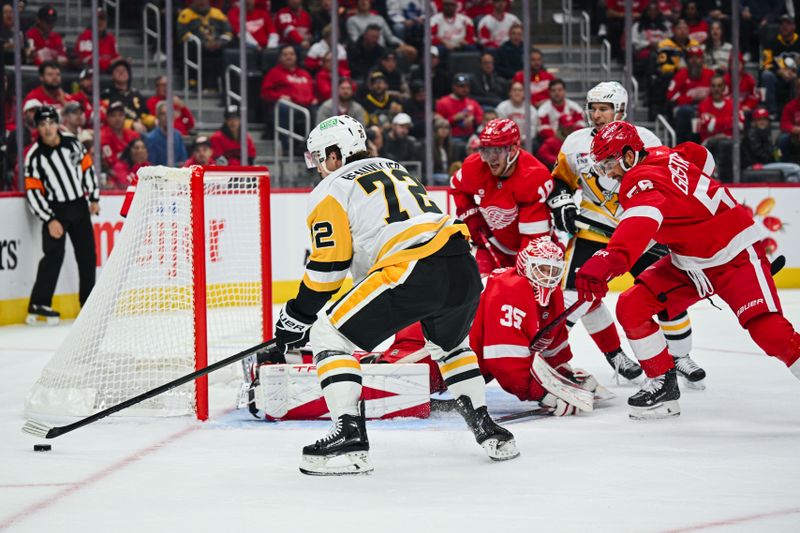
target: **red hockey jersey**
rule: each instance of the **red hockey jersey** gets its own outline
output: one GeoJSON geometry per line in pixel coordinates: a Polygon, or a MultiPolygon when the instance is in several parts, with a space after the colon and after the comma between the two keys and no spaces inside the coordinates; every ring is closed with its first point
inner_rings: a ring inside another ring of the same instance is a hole
{"type": "MultiPolygon", "coordinates": [[[[514,268],[496,269],[488,278],[470,333],[470,345],[477,354],[482,372],[494,377],[503,389],[523,400],[540,400],[545,392],[539,383],[533,379],[531,372],[532,355],[529,347],[536,333],[564,310],[563,296],[560,289],[554,290],[547,307],[539,306],[533,288],[527,279],[518,275],[514,268]]],[[[565,322],[551,333],[550,345],[540,354],[554,368],[572,359],[565,322]]]]}
{"type": "MultiPolygon", "coordinates": [[[[549,85],[550,81],[556,79],[554,75],[543,69],[535,73],[531,73],[530,89],[531,97],[531,104],[537,107],[543,102],[549,98],[549,85]]],[[[523,83],[524,77],[524,71],[518,71],[514,76],[512,81],[515,82],[523,83]]]]}
{"type": "Polygon", "coordinates": [[[688,72],[688,68],[681,68],[675,75],[669,85],[667,93],[667,97],[674,105],[688,105],[698,103],[707,97],[710,93],[710,89],[711,79],[715,74],[713,70],[704,67],[699,78],[690,78],[688,72]]]}
{"type": "MultiPolygon", "coordinates": [[[[700,117],[698,132],[701,141],[704,141],[710,137],[718,135],[732,136],[734,124],[733,117],[733,104],[731,98],[725,97],[721,102],[715,102],[710,96],[702,101],[698,107],[698,113],[700,117]]],[[[738,125],[740,132],[743,128],[744,122],[744,115],[740,110],[738,125]]]]}
{"type": "Polygon", "coordinates": [[[492,175],[488,167],[477,153],[467,157],[461,169],[456,172],[451,181],[451,189],[458,214],[476,206],[475,195],[480,198],[479,209],[492,231],[493,241],[505,254],[514,255],[532,239],[550,233],[550,213],[545,202],[548,195],[553,189],[553,180],[547,168],[541,162],[528,152],[521,150],[514,172],[507,178],[502,180],[492,175]]]}
{"type": "MultiPolygon", "coordinates": [[[[101,72],[107,72],[112,62],[121,56],[120,55],[114,35],[110,32],[106,31],[98,38],[99,50],[99,64],[101,72]]],[[[83,67],[91,67],[92,63],[92,33],[91,28],[86,28],[78,37],[75,44],[75,54],[83,67]]]]}
{"type": "Polygon", "coordinates": [[[275,16],[275,28],[282,44],[301,44],[303,40],[311,38],[312,30],[312,21],[309,13],[305,9],[299,8],[296,13],[287,7],[278,10],[275,16]]]}
{"type": "Polygon", "coordinates": [[[695,154],[702,154],[705,149],[693,143],[685,143],[673,149],[662,147],[649,149],[650,154],[623,177],[618,198],[625,212],[606,249],[610,253],[620,254],[625,263],[623,272],[629,270],[651,240],[670,246],[672,264],[689,273],[696,283],[702,283],[702,270],[727,263],[748,246],[764,238],[761,229],[734,198],[727,189],[704,173],[692,161],[699,162],[695,154]]]}

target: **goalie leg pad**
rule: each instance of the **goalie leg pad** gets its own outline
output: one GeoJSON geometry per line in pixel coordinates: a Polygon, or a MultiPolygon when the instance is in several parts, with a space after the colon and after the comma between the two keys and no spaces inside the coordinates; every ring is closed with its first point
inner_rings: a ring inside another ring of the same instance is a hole
{"type": "Polygon", "coordinates": [[[533,376],[542,386],[547,391],[565,402],[578,408],[583,411],[591,412],[593,408],[594,396],[593,392],[585,390],[570,381],[562,376],[549,365],[539,354],[535,354],[532,361],[531,372],[533,376]]]}

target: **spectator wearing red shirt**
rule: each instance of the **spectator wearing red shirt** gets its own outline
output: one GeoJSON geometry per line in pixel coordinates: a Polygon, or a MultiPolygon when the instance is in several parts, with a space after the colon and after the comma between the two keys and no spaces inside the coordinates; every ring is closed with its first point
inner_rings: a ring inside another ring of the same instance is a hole
{"type": "Polygon", "coordinates": [[[694,0],[684,3],[683,14],[683,18],[686,20],[689,27],[689,38],[694,40],[703,45],[708,37],[709,30],[709,26],[707,21],[703,19],[703,15],[700,11],[698,3],[694,0]]]}
{"type": "Polygon", "coordinates": [[[465,15],[457,12],[457,0],[442,0],[442,11],[431,17],[431,24],[432,44],[450,50],[469,50],[475,48],[475,28],[471,19],[465,15]]]}
{"type": "MultiPolygon", "coordinates": [[[[625,6],[625,0],[606,0],[607,31],[608,39],[611,45],[612,56],[617,59],[621,59],[623,55],[622,37],[624,32],[625,6]]],[[[632,16],[634,22],[638,21],[648,2],[647,0],[632,0],[632,16]]]]}
{"type": "Polygon", "coordinates": [[[566,114],[560,116],[558,122],[558,127],[554,129],[554,134],[544,139],[535,155],[544,164],[549,168],[554,168],[556,164],[558,156],[564,141],[568,135],[577,130],[586,127],[582,119],[576,121],[573,115],[566,114]]]}
{"type": "Polygon", "coordinates": [[[469,97],[470,89],[470,80],[468,74],[455,74],[452,85],[452,93],[439,99],[436,103],[435,109],[436,113],[442,116],[450,124],[452,136],[466,140],[471,135],[475,133],[477,125],[483,121],[483,110],[479,103],[469,97]]]}
{"type": "Polygon", "coordinates": [[[238,166],[243,164],[248,165],[253,165],[256,155],[256,151],[254,143],[249,133],[246,138],[248,160],[243,163],[240,158],[241,154],[240,136],[241,126],[241,118],[239,106],[232,105],[225,110],[223,123],[219,130],[215,131],[209,139],[213,157],[219,165],[225,165],[238,166]]]}
{"type": "MultiPolygon", "coordinates": [[[[107,16],[104,9],[99,8],[97,13],[98,19],[98,27],[99,35],[98,39],[100,71],[104,73],[108,72],[112,63],[121,57],[117,47],[115,36],[107,29],[107,16]]],[[[92,32],[91,25],[78,36],[75,45],[75,55],[83,67],[90,67],[92,63],[92,32]]]]}
{"type": "MultiPolygon", "coordinates": [[[[331,52],[327,52],[324,57],[322,63],[322,68],[320,68],[315,76],[314,91],[318,102],[322,102],[331,98],[332,92],[332,56],[331,52]]],[[[350,74],[349,70],[341,68],[341,61],[338,71],[340,79],[345,78],[349,78],[350,74]]]]}
{"type": "Polygon", "coordinates": [[[72,99],[61,87],[61,69],[56,62],[49,61],[40,64],[38,69],[41,85],[31,90],[25,97],[24,102],[33,99],[40,101],[40,105],[50,105],[55,107],[59,112],[63,106],[72,99]]]}
{"type": "Polygon", "coordinates": [[[569,123],[576,123],[584,127],[585,125],[583,121],[584,111],[580,105],[566,97],[566,87],[564,81],[560,79],[553,79],[549,85],[549,94],[550,98],[542,103],[538,109],[539,127],[539,135],[541,139],[545,139],[554,136],[560,122],[560,118],[564,116],[570,117],[569,123]]]}
{"type": "MultiPolygon", "coordinates": [[[[269,12],[255,5],[255,0],[245,0],[246,4],[246,46],[260,50],[267,48],[277,48],[279,41],[279,37],[269,12]]],[[[227,16],[232,28],[233,34],[238,36],[240,32],[240,3],[237,3],[229,9],[227,16]]]]}
{"type": "Polygon", "coordinates": [[[492,0],[493,8],[492,12],[481,19],[478,25],[478,34],[480,43],[484,48],[495,49],[500,47],[502,43],[508,40],[511,27],[516,24],[521,24],[519,18],[512,14],[506,12],[508,3],[507,0],[492,0]]]}
{"type": "MultiPolygon", "coordinates": [[[[138,135],[129,142],[125,148],[109,173],[106,185],[108,188],[124,190],[135,184],[138,178],[136,173],[140,168],[151,165],[148,159],[147,145],[138,135]]],[[[129,198],[127,194],[122,211],[126,215],[133,195],[129,198]]]]}
{"type": "MultiPolygon", "coordinates": [[[[757,89],[754,77],[745,71],[745,65],[740,52],[739,61],[739,87],[741,100],[740,105],[741,110],[747,114],[753,111],[761,102],[760,94],[757,89]]],[[[724,80],[726,85],[725,92],[725,96],[730,96],[731,92],[732,81],[730,71],[734,56],[730,56],[729,66],[724,75],[724,80]]]]}
{"type": "Polygon", "coordinates": [[[192,143],[190,149],[190,157],[185,162],[183,166],[188,167],[193,165],[216,166],[217,162],[213,157],[212,147],[209,138],[205,136],[198,136],[192,143]]]}
{"type": "MultiPolygon", "coordinates": [[[[699,121],[698,132],[700,139],[704,144],[711,139],[717,137],[732,138],[734,124],[733,117],[733,104],[731,98],[725,96],[726,85],[723,77],[718,74],[711,78],[710,95],[700,103],[698,107],[699,121]]],[[[740,110],[739,129],[743,126],[744,119],[740,110]]]]}
{"type": "MultiPolygon", "coordinates": [[[[195,120],[191,111],[179,97],[173,95],[174,121],[174,127],[180,134],[186,136],[195,128],[195,120]]],[[[149,114],[156,115],[156,107],[159,102],[165,100],[167,88],[167,76],[161,76],[156,79],[155,86],[155,94],[147,100],[146,104],[149,114]]]]}
{"type": "Polygon", "coordinates": [[[307,49],[311,46],[312,28],[312,20],[310,15],[302,6],[302,0],[287,0],[287,6],[278,10],[275,16],[275,25],[281,44],[289,44],[301,46],[303,49],[307,49]]]}
{"type": "Polygon", "coordinates": [[[29,29],[25,35],[34,51],[33,60],[35,65],[40,65],[46,62],[52,61],[62,66],[68,64],[68,59],[62,36],[54,30],[57,14],[55,9],[49,5],[45,5],[38,10],[36,22],[34,26],[29,29]]]}
{"type": "Polygon", "coordinates": [[[126,117],[124,104],[118,100],[110,104],[106,113],[106,125],[101,128],[100,136],[101,152],[102,157],[101,161],[104,170],[108,171],[113,168],[130,142],[141,137],[139,134],[132,130],[124,127],[126,117]]]}
{"type": "MultiPolygon", "coordinates": [[[[330,39],[331,33],[331,29],[330,25],[326,25],[322,31],[322,38],[311,46],[308,51],[305,58],[305,68],[311,72],[315,72],[322,66],[322,62],[326,54],[331,52],[330,39]]],[[[346,48],[341,44],[337,44],[339,72],[347,72],[346,76],[350,75],[347,53],[346,48]]]]}
{"type": "Polygon", "coordinates": [[[310,74],[304,69],[297,66],[297,55],[292,45],[283,45],[280,50],[277,64],[264,75],[261,90],[261,98],[268,104],[273,104],[281,99],[289,100],[296,104],[306,107],[318,104],[313,91],[313,80],[310,74]]]}
{"type": "Polygon", "coordinates": [[[780,126],[781,133],[778,138],[777,144],[781,152],[781,161],[785,162],[800,163],[800,77],[795,80],[795,98],[789,101],[784,107],[781,115],[780,126]]]}
{"type": "MultiPolygon", "coordinates": [[[[79,91],[70,95],[71,99],[80,103],[85,113],[85,123],[88,129],[93,127],[93,107],[92,103],[93,77],[93,72],[91,68],[87,68],[82,70],[79,76],[78,87],[79,91]]],[[[101,104],[100,117],[101,123],[105,121],[105,114],[101,104]]]]}
{"type": "Polygon", "coordinates": [[[677,144],[690,140],[692,129],[692,120],[696,117],[697,105],[709,95],[710,91],[711,78],[715,75],[714,71],[704,66],[704,53],[700,47],[694,46],[687,49],[687,66],[678,70],[671,82],[667,91],[667,98],[674,106],[674,120],[677,144]]]}
{"type": "MultiPolygon", "coordinates": [[[[543,67],[543,55],[540,49],[532,48],[530,55],[530,63],[531,79],[530,84],[531,100],[531,104],[538,108],[540,104],[549,98],[549,83],[556,78],[543,67]]],[[[523,83],[524,77],[524,71],[520,70],[514,76],[512,81],[523,83]]]]}

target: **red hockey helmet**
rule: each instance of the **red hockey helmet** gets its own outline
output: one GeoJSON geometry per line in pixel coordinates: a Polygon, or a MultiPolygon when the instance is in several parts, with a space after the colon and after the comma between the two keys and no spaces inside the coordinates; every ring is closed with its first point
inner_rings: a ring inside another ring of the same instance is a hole
{"type": "Polygon", "coordinates": [[[509,119],[494,119],[487,124],[479,135],[480,145],[478,150],[482,160],[488,164],[493,174],[499,177],[508,175],[509,171],[516,161],[520,152],[520,132],[516,123],[509,119]]]}
{"type": "Polygon", "coordinates": [[[543,306],[547,306],[552,293],[560,283],[565,269],[564,253],[562,248],[547,235],[533,240],[523,249],[518,252],[516,266],[518,274],[528,279],[534,290],[538,303],[543,306]]]}
{"type": "Polygon", "coordinates": [[[592,140],[591,147],[591,153],[596,165],[595,169],[600,175],[604,175],[618,162],[624,170],[631,170],[625,164],[623,156],[627,149],[633,150],[635,154],[634,166],[638,161],[639,153],[645,148],[636,128],[632,124],[621,121],[616,121],[608,124],[599,130],[592,140]]]}
{"type": "Polygon", "coordinates": [[[503,147],[516,145],[520,145],[520,132],[516,123],[510,119],[494,119],[487,124],[481,132],[479,136],[482,147],[503,147]]]}

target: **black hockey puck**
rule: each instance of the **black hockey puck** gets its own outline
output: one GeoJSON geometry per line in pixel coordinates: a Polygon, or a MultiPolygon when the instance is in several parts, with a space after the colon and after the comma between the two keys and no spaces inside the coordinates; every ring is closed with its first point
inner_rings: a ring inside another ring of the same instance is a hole
{"type": "Polygon", "coordinates": [[[39,452],[43,452],[50,451],[52,447],[51,446],[50,444],[36,444],[33,446],[33,450],[39,452]]]}

